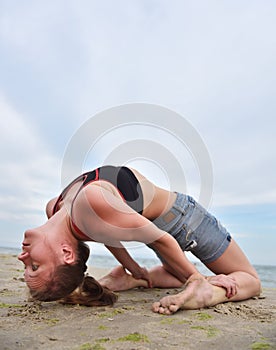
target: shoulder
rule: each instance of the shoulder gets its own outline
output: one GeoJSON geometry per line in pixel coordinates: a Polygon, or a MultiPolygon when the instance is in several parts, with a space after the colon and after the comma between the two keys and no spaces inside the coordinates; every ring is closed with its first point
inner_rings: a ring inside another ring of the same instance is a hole
{"type": "Polygon", "coordinates": [[[110,225],[122,228],[132,228],[143,225],[146,219],[141,215],[133,210],[131,207],[126,204],[124,200],[105,188],[100,186],[88,186],[78,196],[74,205],[74,213],[77,214],[79,219],[86,223],[93,221],[93,224],[98,226],[99,230],[101,225],[110,225]]]}
{"type": "Polygon", "coordinates": [[[74,212],[78,212],[82,217],[89,215],[90,219],[92,214],[103,219],[110,218],[113,216],[119,215],[124,207],[123,211],[130,211],[130,208],[126,205],[124,201],[121,197],[116,195],[112,190],[103,186],[97,185],[91,185],[84,188],[82,190],[78,195],[74,203],[74,212]]]}

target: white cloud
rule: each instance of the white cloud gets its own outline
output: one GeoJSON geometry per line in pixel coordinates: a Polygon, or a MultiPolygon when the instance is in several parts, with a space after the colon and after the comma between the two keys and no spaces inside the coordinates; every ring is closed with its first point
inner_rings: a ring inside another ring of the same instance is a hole
{"type": "Polygon", "coordinates": [[[2,9],[0,17],[1,18],[0,27],[0,36],[4,45],[15,48],[19,58],[26,61],[33,60],[40,58],[39,64],[46,62],[40,54],[47,54],[47,62],[52,59],[54,59],[53,50],[53,42],[55,30],[59,20],[59,24],[62,19],[61,12],[62,8],[61,4],[58,6],[50,2],[43,2],[31,1],[27,4],[19,3],[15,6],[7,3],[2,9]],[[28,55],[24,55],[27,51],[28,55]]]}
{"type": "Polygon", "coordinates": [[[213,6],[183,2],[178,2],[168,7],[161,1],[155,11],[149,14],[142,6],[134,9],[116,7],[108,10],[101,6],[95,7],[95,17],[92,25],[89,11],[85,8],[76,6],[76,13],[79,20],[79,34],[87,60],[86,70],[88,77],[84,81],[84,87],[77,96],[79,115],[91,116],[91,110],[97,106],[101,109],[117,103],[137,101],[152,102],[171,107],[189,118],[206,141],[214,166],[215,184],[213,205],[223,205],[267,203],[275,202],[276,196],[274,183],[276,175],[275,154],[276,150],[274,137],[275,123],[275,104],[272,94],[275,78],[275,46],[270,44],[276,40],[273,34],[276,25],[269,13],[275,5],[259,6],[257,2],[249,5],[234,3],[230,5],[224,2],[213,6]]]}
{"type": "MultiPolygon", "coordinates": [[[[145,102],[159,104],[172,109],[183,115],[196,127],[206,144],[213,162],[215,183],[213,205],[217,206],[276,203],[275,180],[276,176],[275,115],[275,73],[276,45],[274,12],[276,2],[268,1],[264,4],[258,1],[207,2],[176,1],[169,3],[165,1],[104,1],[100,2],[52,1],[44,2],[30,1],[23,4],[6,2],[1,8],[0,18],[1,60],[4,64],[1,80],[0,110],[1,118],[1,206],[2,218],[14,221],[41,221],[42,208],[49,196],[54,195],[59,191],[59,184],[61,160],[51,153],[57,143],[52,137],[54,129],[58,139],[70,137],[80,124],[96,113],[112,106],[130,102],[145,102]]],[[[64,144],[59,143],[58,154],[63,153],[64,144]]],[[[191,180],[187,185],[196,193],[191,180]]]]}
{"type": "Polygon", "coordinates": [[[37,217],[35,221],[39,218],[41,223],[43,206],[52,194],[54,188],[57,188],[57,183],[59,167],[59,161],[51,154],[47,150],[47,145],[42,143],[40,137],[32,125],[28,122],[28,118],[15,110],[1,93],[0,95],[1,135],[0,143],[1,145],[1,152],[0,154],[2,161],[0,165],[1,178],[0,182],[1,196],[0,204],[1,210],[1,220],[18,220],[21,222],[28,218],[33,214],[37,217]]]}

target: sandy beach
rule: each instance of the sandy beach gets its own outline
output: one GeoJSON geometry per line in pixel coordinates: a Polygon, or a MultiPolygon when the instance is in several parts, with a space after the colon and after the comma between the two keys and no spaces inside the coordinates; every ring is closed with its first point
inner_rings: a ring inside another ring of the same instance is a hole
{"type": "MultiPolygon", "coordinates": [[[[126,349],[130,350],[163,349],[241,349],[276,349],[276,289],[264,289],[261,297],[238,303],[227,303],[207,309],[188,311],[180,311],[170,317],[156,314],[151,311],[151,304],[165,295],[176,293],[178,289],[139,289],[118,293],[119,297],[118,302],[112,307],[95,307],[91,308],[75,305],[62,305],[56,302],[46,303],[29,302],[23,277],[23,265],[17,260],[15,255],[0,254],[1,266],[0,274],[1,284],[0,292],[1,298],[1,308],[0,339],[1,349],[38,349],[103,350],[126,349]]],[[[106,273],[106,269],[90,269],[90,274],[97,278],[106,273]]]]}

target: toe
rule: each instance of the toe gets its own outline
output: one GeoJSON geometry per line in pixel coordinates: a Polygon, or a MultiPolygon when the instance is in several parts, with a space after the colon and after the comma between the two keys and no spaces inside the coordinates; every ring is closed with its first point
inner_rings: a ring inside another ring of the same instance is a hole
{"type": "Polygon", "coordinates": [[[167,308],[165,308],[161,306],[160,306],[158,310],[159,313],[162,314],[168,314],[166,312],[167,308]]]}
{"type": "Polygon", "coordinates": [[[171,307],[166,307],[164,310],[164,314],[169,315],[171,315],[173,313],[170,308],[171,307]]]}
{"type": "Polygon", "coordinates": [[[159,313],[160,304],[161,306],[160,302],[154,302],[152,305],[152,311],[157,313],[158,311],[159,313]]]}
{"type": "Polygon", "coordinates": [[[179,310],[179,306],[178,306],[174,304],[170,305],[169,309],[171,313],[174,313],[178,311],[179,310]]]}

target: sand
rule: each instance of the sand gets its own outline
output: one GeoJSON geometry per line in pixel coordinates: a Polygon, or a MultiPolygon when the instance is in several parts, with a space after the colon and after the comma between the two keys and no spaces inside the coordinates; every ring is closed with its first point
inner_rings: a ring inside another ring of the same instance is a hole
{"type": "MultiPolygon", "coordinates": [[[[260,298],[251,299],[243,302],[222,304],[212,308],[188,311],[180,311],[171,316],[167,316],[156,314],[151,311],[151,304],[165,295],[176,293],[180,289],[138,289],[119,293],[119,301],[112,307],[95,307],[91,308],[77,305],[62,305],[56,302],[44,303],[36,303],[28,301],[25,284],[23,280],[23,265],[12,255],[0,255],[1,266],[0,275],[1,285],[0,290],[1,302],[0,341],[1,349],[42,349],[103,350],[126,349],[130,350],[163,349],[228,349],[276,349],[276,289],[264,289],[263,293],[260,298]]],[[[92,269],[92,274],[97,278],[106,273],[106,269],[92,269]]]]}

